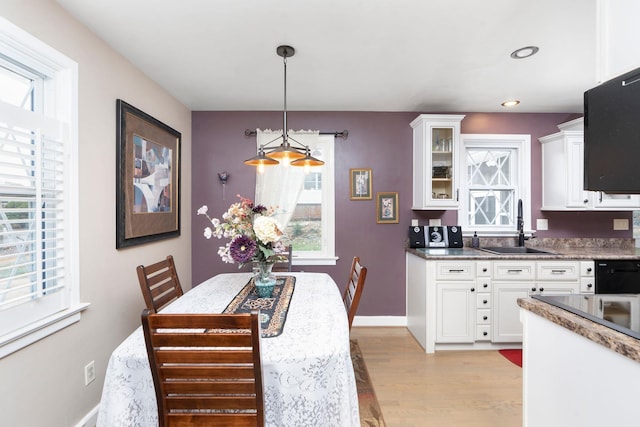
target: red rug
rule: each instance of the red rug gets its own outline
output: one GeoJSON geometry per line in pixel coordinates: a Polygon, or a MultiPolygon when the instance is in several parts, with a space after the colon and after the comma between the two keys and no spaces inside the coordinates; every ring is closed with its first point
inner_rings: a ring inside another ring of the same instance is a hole
{"type": "Polygon", "coordinates": [[[522,350],[520,349],[502,349],[504,350],[499,350],[499,353],[508,360],[516,365],[520,367],[522,367],[522,350]]]}

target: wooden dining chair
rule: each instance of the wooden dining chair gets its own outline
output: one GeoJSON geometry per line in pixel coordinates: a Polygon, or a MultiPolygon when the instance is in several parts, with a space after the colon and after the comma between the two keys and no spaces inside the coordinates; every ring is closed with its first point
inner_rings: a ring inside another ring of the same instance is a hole
{"type": "Polygon", "coordinates": [[[292,272],[292,266],[293,250],[292,245],[289,245],[286,251],[279,254],[282,258],[276,261],[271,271],[282,272],[292,272]],[[286,256],[286,259],[283,258],[286,256]]]}
{"type": "Polygon", "coordinates": [[[173,257],[170,254],[166,259],[146,266],[141,265],[137,267],[137,273],[139,282],[147,309],[155,313],[184,294],[177,273],[173,257]]]}
{"type": "Polygon", "coordinates": [[[343,301],[347,311],[349,326],[349,330],[351,330],[352,325],[357,309],[363,289],[368,268],[361,266],[359,257],[353,257],[350,273],[346,288],[343,295],[343,301]]]}
{"type": "Polygon", "coordinates": [[[250,313],[234,314],[174,314],[154,313],[146,308],[142,314],[142,324],[157,400],[159,427],[184,426],[264,426],[264,410],[260,347],[259,311],[255,310],[250,313]]]}

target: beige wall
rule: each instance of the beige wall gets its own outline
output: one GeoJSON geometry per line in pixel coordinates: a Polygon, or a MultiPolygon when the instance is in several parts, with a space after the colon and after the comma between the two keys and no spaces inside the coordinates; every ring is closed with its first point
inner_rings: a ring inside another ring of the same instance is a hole
{"type": "Polygon", "coordinates": [[[189,289],[191,281],[190,261],[191,191],[190,175],[191,155],[191,112],[79,23],[53,0],[2,0],[2,16],[77,62],[79,66],[79,137],[80,273],[81,301],[91,303],[80,322],[0,360],[0,426],[29,426],[65,427],[74,426],[99,403],[108,358],[114,348],[140,324],[139,316],[144,305],[135,274],[135,267],[174,254],[183,286],[189,289]],[[115,102],[119,97],[182,133],[182,208],[181,237],[121,250],[115,250],[115,128],[115,102]],[[84,365],[95,359],[97,379],[88,386],[84,386],[84,365]]]}

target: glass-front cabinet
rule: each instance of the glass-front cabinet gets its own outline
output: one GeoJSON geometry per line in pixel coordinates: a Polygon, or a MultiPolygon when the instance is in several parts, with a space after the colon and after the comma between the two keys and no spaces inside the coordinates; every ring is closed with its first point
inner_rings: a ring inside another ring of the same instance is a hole
{"type": "Polygon", "coordinates": [[[460,134],[460,124],[465,115],[438,115],[424,114],[419,116],[410,124],[413,129],[413,202],[412,209],[421,210],[436,210],[457,208],[458,204],[457,165],[460,134]]]}

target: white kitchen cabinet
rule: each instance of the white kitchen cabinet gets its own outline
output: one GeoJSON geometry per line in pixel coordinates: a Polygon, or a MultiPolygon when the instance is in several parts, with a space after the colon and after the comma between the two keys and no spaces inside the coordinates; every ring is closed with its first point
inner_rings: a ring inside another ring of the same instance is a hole
{"type": "Polygon", "coordinates": [[[436,343],[470,343],[474,341],[476,330],[475,326],[476,296],[475,288],[476,284],[475,261],[465,261],[456,260],[452,261],[438,261],[434,263],[436,275],[436,343]]]}
{"type": "Polygon", "coordinates": [[[580,118],[558,125],[559,132],[540,138],[542,153],[542,205],[541,210],[565,211],[584,210],[632,210],[640,208],[640,196],[636,195],[610,194],[584,190],[584,139],[583,118],[580,118]]]}
{"type": "Polygon", "coordinates": [[[593,260],[589,261],[580,261],[580,293],[589,294],[593,294],[595,291],[595,265],[593,260]]]}
{"type": "Polygon", "coordinates": [[[406,301],[407,327],[427,353],[433,353],[437,349],[494,349],[518,345],[522,340],[522,328],[517,300],[535,294],[594,293],[594,261],[529,259],[489,260],[475,260],[447,259],[428,260],[407,252],[406,257],[406,272],[407,296],[406,301]]]}
{"type": "Polygon", "coordinates": [[[492,341],[499,343],[513,343],[522,341],[522,327],[519,317],[520,310],[516,300],[533,295],[553,295],[579,293],[581,289],[581,263],[577,261],[498,261],[494,262],[493,293],[493,308],[492,341]]]}
{"type": "Polygon", "coordinates": [[[413,196],[412,209],[421,210],[433,210],[454,209],[458,207],[458,196],[457,169],[459,162],[459,152],[460,126],[464,115],[442,115],[422,114],[410,123],[413,130],[413,196]]]}
{"type": "Polygon", "coordinates": [[[475,341],[475,335],[476,331],[475,326],[476,321],[475,314],[476,309],[475,303],[476,295],[473,290],[474,286],[473,282],[455,282],[451,283],[436,283],[437,293],[437,322],[436,343],[471,343],[475,341]]]}

